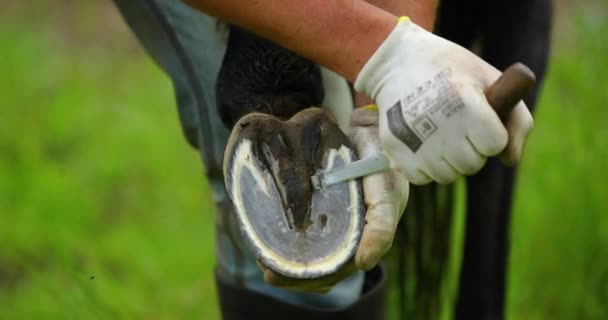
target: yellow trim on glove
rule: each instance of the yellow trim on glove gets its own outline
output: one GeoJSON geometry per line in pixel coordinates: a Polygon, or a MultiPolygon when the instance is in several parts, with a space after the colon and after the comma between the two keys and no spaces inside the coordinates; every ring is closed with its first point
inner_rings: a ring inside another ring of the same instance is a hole
{"type": "Polygon", "coordinates": [[[398,25],[405,22],[410,20],[411,19],[407,16],[402,16],[398,18],[397,25],[398,25]]]}
{"type": "Polygon", "coordinates": [[[363,106],[360,108],[365,109],[370,111],[374,111],[377,112],[378,110],[378,106],[375,104],[370,104],[363,106]]]}

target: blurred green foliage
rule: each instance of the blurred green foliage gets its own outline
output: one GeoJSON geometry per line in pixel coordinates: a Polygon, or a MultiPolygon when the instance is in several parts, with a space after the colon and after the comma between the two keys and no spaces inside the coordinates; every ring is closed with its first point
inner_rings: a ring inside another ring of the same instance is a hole
{"type": "MultiPolygon", "coordinates": [[[[180,132],[170,81],[138,50],[124,46],[113,46],[112,33],[117,28],[96,28],[86,33],[82,30],[59,30],[48,24],[55,21],[67,23],[68,16],[49,8],[50,18],[24,20],[20,7],[0,16],[0,215],[0,319],[38,319],[193,318],[214,319],[218,317],[212,273],[213,261],[213,206],[196,152],[187,146],[180,132]]],[[[122,23],[116,15],[111,20],[97,19],[98,27],[102,22],[122,23]]],[[[134,41],[123,30],[121,40],[134,41]]],[[[85,25],[77,20],[74,27],[85,25]]]]}
{"type": "Polygon", "coordinates": [[[544,90],[536,115],[536,123],[521,170],[515,204],[512,231],[512,249],[508,300],[509,314],[513,319],[608,319],[608,197],[607,177],[608,163],[608,109],[605,105],[608,100],[608,12],[604,5],[599,12],[590,10],[573,10],[569,16],[575,28],[569,35],[559,28],[554,39],[554,52],[544,90]]]}
{"type": "MultiPolygon", "coordinates": [[[[218,319],[213,276],[213,205],[198,157],[181,136],[170,82],[138,48],[111,6],[87,2],[70,6],[70,12],[49,5],[34,12],[17,3],[0,8],[0,319],[107,319],[122,318],[167,319],[218,319]]],[[[556,40],[555,52],[537,114],[537,121],[520,174],[513,226],[507,315],[512,319],[600,319],[608,317],[608,208],[605,173],[608,168],[608,110],[604,105],[608,99],[608,24],[605,11],[580,10],[570,15],[572,28],[562,29],[556,40]]]]}

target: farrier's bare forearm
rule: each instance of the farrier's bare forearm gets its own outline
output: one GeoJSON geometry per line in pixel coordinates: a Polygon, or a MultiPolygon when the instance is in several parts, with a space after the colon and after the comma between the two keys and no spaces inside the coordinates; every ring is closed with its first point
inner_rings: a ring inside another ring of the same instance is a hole
{"type": "Polygon", "coordinates": [[[337,72],[352,82],[365,63],[395,26],[397,16],[361,0],[195,0],[185,0],[192,6],[206,13],[242,27],[269,39],[337,72]]]}
{"type": "Polygon", "coordinates": [[[409,16],[415,23],[428,30],[432,30],[434,23],[439,0],[366,0],[366,2],[380,8],[397,16],[409,16]]]}

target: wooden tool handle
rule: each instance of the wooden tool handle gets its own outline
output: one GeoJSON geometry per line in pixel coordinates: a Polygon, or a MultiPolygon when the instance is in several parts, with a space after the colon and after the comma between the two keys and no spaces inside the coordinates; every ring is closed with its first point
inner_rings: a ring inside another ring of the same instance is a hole
{"type": "Polygon", "coordinates": [[[524,98],[532,89],[535,83],[535,75],[528,67],[523,64],[518,62],[508,67],[500,77],[489,87],[484,92],[489,103],[501,119],[505,119],[518,102],[524,98]]]}

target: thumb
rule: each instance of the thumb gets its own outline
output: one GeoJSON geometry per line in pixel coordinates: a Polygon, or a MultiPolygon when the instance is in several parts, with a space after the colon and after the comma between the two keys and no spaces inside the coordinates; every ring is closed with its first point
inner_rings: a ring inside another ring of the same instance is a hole
{"type": "MultiPolygon", "coordinates": [[[[366,222],[358,250],[355,256],[355,263],[359,269],[368,270],[373,268],[391,247],[397,225],[407,202],[409,191],[409,183],[397,170],[390,170],[367,176],[362,179],[364,198],[367,209],[366,216],[366,222]]],[[[354,111],[351,118],[351,128],[349,136],[352,142],[356,145],[359,157],[366,158],[382,151],[378,139],[378,113],[375,106],[367,106],[354,111]]]]}
{"type": "Polygon", "coordinates": [[[406,204],[409,192],[409,184],[400,174],[392,170],[385,173],[380,173],[368,176],[363,178],[363,188],[365,200],[367,207],[366,218],[366,222],[359,247],[355,257],[355,262],[358,268],[365,270],[369,270],[375,266],[391,247],[396,229],[406,204]]]}

